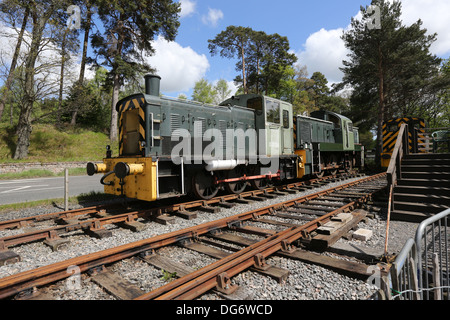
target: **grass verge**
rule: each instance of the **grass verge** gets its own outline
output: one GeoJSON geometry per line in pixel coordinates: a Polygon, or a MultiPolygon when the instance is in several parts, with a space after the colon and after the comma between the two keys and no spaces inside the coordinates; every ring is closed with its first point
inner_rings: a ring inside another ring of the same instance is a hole
{"type": "MultiPolygon", "coordinates": [[[[24,179],[34,178],[49,177],[53,177],[64,176],[64,171],[57,173],[48,170],[38,169],[31,169],[20,172],[0,174],[0,180],[24,179]]],[[[69,168],[69,176],[73,176],[86,175],[86,168],[69,168]]]]}
{"type": "MultiPolygon", "coordinates": [[[[57,198],[53,199],[49,199],[34,201],[19,203],[0,205],[0,213],[7,212],[5,211],[19,210],[41,206],[56,206],[54,207],[64,208],[64,198],[57,198]]],[[[98,192],[89,192],[91,193],[82,194],[77,196],[69,197],[69,206],[79,205],[83,205],[89,203],[93,203],[117,199],[117,196],[112,195],[98,192]]]]}
{"type": "Polygon", "coordinates": [[[19,160],[12,159],[16,148],[17,138],[14,128],[4,123],[0,125],[0,161],[4,163],[31,162],[57,162],[80,161],[94,161],[103,159],[106,151],[105,146],[110,144],[114,155],[118,153],[118,143],[111,143],[107,134],[100,132],[95,132],[84,129],[67,127],[63,129],[58,129],[52,125],[44,124],[34,124],[30,139],[29,153],[27,159],[19,160]]]}

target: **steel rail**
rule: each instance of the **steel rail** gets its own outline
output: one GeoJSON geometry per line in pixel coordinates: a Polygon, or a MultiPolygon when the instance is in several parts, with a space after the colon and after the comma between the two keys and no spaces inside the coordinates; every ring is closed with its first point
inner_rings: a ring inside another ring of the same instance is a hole
{"type": "MultiPolygon", "coordinates": [[[[93,253],[23,272],[0,279],[0,299],[5,299],[26,290],[41,286],[70,277],[73,273],[68,271],[70,267],[77,266],[82,273],[96,267],[113,263],[136,255],[154,250],[165,246],[174,244],[182,240],[194,238],[214,230],[225,228],[229,225],[238,221],[243,221],[250,220],[288,206],[292,206],[301,201],[306,201],[324,194],[350,187],[354,185],[384,177],[385,173],[365,178],[330,189],[262,208],[228,217],[180,230],[131,243],[98,252],[93,253]]],[[[316,227],[322,224],[322,222],[313,221],[306,224],[305,231],[312,230],[316,227]]],[[[297,236],[290,233],[283,236],[286,240],[290,241],[297,236]]],[[[333,212],[319,218],[320,221],[332,216],[333,212]]],[[[268,249],[270,252],[275,249],[268,249]]]]}
{"type": "Polygon", "coordinates": [[[94,214],[101,210],[106,209],[113,205],[100,205],[83,208],[64,211],[53,213],[44,214],[27,217],[10,220],[0,221],[0,230],[20,228],[24,226],[32,223],[45,221],[54,219],[59,218],[71,218],[77,216],[77,215],[94,214]]]}
{"type": "Polygon", "coordinates": [[[330,220],[333,216],[344,211],[348,208],[355,206],[358,201],[354,201],[317,219],[301,226],[289,228],[265,239],[255,244],[245,248],[192,273],[181,278],[175,280],[153,291],[136,298],[136,300],[148,300],[152,299],[159,300],[177,299],[182,300],[188,300],[193,299],[206,292],[214,288],[218,285],[218,276],[224,274],[230,278],[255,265],[255,256],[259,254],[266,258],[280,250],[284,251],[286,246],[290,246],[292,242],[298,240],[330,220]]]}
{"type": "MultiPolygon", "coordinates": [[[[77,230],[90,230],[95,231],[103,228],[107,225],[118,223],[130,223],[135,221],[140,218],[150,219],[164,213],[173,213],[183,209],[192,209],[203,206],[215,204],[226,201],[230,201],[241,198],[250,197],[255,197],[266,192],[274,192],[296,187],[304,182],[299,182],[283,186],[283,189],[279,188],[269,188],[265,190],[254,190],[238,194],[234,194],[218,197],[208,200],[199,200],[183,203],[173,204],[167,206],[135,211],[132,211],[100,218],[94,218],[58,226],[0,238],[0,248],[5,249],[12,246],[18,245],[40,240],[53,239],[65,233],[77,230]]],[[[106,206],[97,206],[83,209],[79,209],[37,216],[34,221],[40,221],[58,218],[71,218],[77,215],[90,214],[98,213],[101,209],[105,209],[106,206]]],[[[18,223],[15,219],[4,223],[4,225],[14,225],[18,223]]],[[[30,221],[31,218],[17,219],[30,221]]],[[[317,178],[312,183],[317,182],[317,178]]]]}
{"type": "MultiPolygon", "coordinates": [[[[154,209],[156,213],[159,208],[161,213],[169,213],[177,211],[181,209],[191,209],[203,206],[206,204],[215,204],[226,201],[231,201],[243,197],[249,197],[261,195],[268,192],[276,192],[304,186],[308,186],[315,183],[328,181],[340,177],[332,176],[328,176],[320,179],[313,179],[305,181],[290,183],[284,186],[270,187],[263,190],[256,190],[246,191],[239,194],[232,194],[220,196],[207,200],[197,200],[184,203],[175,204],[154,209]]],[[[77,209],[52,213],[38,215],[10,220],[0,221],[0,230],[20,228],[35,222],[40,222],[60,218],[65,219],[87,214],[95,214],[101,210],[105,210],[110,208],[114,208],[114,204],[110,204],[106,205],[100,205],[77,209]]]]}

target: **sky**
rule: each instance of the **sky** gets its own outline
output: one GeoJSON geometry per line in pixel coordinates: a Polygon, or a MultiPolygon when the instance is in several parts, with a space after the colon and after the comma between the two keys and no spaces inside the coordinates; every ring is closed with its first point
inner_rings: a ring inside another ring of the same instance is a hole
{"type": "MultiPolygon", "coordinates": [[[[173,0],[181,3],[180,25],[175,41],[169,42],[160,37],[154,40],[155,55],[147,58],[151,66],[157,70],[157,74],[161,76],[161,92],[167,96],[176,97],[181,93],[191,98],[195,82],[203,78],[212,83],[224,78],[233,90],[233,95],[236,89],[232,80],[239,74],[235,69],[237,59],[229,59],[211,55],[208,48],[208,41],[231,25],[249,27],[256,31],[263,31],[269,34],[277,33],[288,38],[291,49],[297,56],[299,65],[306,66],[310,77],[316,71],[323,73],[331,84],[342,81],[342,73],[339,69],[348,52],[340,38],[343,32],[349,28],[352,17],[360,17],[360,7],[370,5],[371,0],[318,0],[314,1],[298,0],[173,0]]],[[[420,18],[429,33],[438,33],[437,40],[430,48],[431,52],[446,60],[450,55],[450,0],[402,0],[402,19],[404,24],[409,25],[415,22],[420,18]]],[[[0,51],[6,65],[8,56],[12,56],[15,41],[1,35],[12,31],[0,23],[0,51]]],[[[47,50],[48,59],[55,59],[54,50],[47,50]]],[[[72,70],[79,70],[78,66],[73,66],[72,70]]],[[[93,75],[91,71],[86,75],[93,75]]]]}
{"type": "MultiPolygon", "coordinates": [[[[310,77],[316,71],[322,72],[330,83],[341,82],[342,74],[339,69],[348,52],[340,38],[343,31],[349,28],[352,17],[358,17],[360,6],[370,5],[371,0],[347,0],[343,1],[329,0],[307,1],[303,0],[180,0],[182,10],[178,34],[174,42],[168,42],[159,37],[154,43],[156,54],[148,60],[161,77],[161,88],[163,93],[170,96],[176,96],[182,92],[190,98],[195,82],[203,77],[213,83],[223,78],[231,84],[238,73],[235,69],[236,59],[221,58],[219,55],[212,57],[208,49],[208,41],[231,25],[247,27],[270,34],[277,33],[288,38],[291,49],[298,57],[298,64],[306,66],[310,77]]],[[[431,52],[442,58],[448,58],[450,54],[450,0],[402,0],[402,20],[407,26],[422,18],[423,25],[430,33],[438,32],[437,42],[430,48],[431,52]]]]}

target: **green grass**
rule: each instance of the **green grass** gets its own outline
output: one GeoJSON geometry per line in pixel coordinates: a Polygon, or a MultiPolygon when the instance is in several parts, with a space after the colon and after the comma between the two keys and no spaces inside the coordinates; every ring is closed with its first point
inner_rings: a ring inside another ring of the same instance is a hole
{"type": "MultiPolygon", "coordinates": [[[[39,163],[54,162],[85,161],[100,161],[105,157],[106,151],[106,145],[111,145],[113,155],[118,155],[118,143],[111,143],[107,134],[99,132],[95,132],[83,129],[78,129],[68,128],[60,130],[51,125],[47,125],[39,124],[33,125],[33,130],[31,135],[28,158],[21,160],[14,160],[13,155],[16,147],[17,139],[15,135],[15,129],[6,124],[0,124],[0,163],[16,163],[35,162],[39,163]]],[[[13,179],[43,177],[63,176],[64,172],[56,174],[48,170],[36,169],[32,169],[17,173],[8,173],[0,174],[0,179],[13,179]]],[[[39,206],[60,204],[58,205],[63,208],[64,199],[51,199],[37,201],[4,205],[0,205],[0,211],[15,210],[39,206]]],[[[106,200],[114,198],[113,196],[101,193],[91,193],[69,198],[70,205],[106,200]]],[[[69,175],[86,175],[86,168],[69,169],[69,175]]]]}
{"type": "Polygon", "coordinates": [[[105,133],[91,131],[83,129],[79,129],[67,128],[60,130],[51,125],[33,125],[33,130],[31,135],[28,158],[21,160],[14,160],[13,155],[15,151],[17,140],[14,129],[5,124],[0,124],[0,162],[4,163],[27,162],[57,162],[80,161],[97,161],[104,158],[106,150],[106,145],[111,145],[114,154],[118,154],[118,143],[112,144],[105,133]]]}
{"type": "MultiPolygon", "coordinates": [[[[18,210],[40,206],[54,206],[56,205],[62,208],[64,207],[64,198],[58,198],[54,199],[49,199],[19,203],[0,205],[0,213],[9,211],[14,210],[18,210]]],[[[82,194],[78,196],[69,197],[69,207],[80,204],[91,203],[109,200],[113,199],[117,199],[117,197],[112,195],[96,192],[91,192],[86,194],[82,194]]]]}
{"type": "MultiPolygon", "coordinates": [[[[64,171],[57,173],[48,170],[38,169],[31,169],[20,172],[8,173],[0,174],[0,180],[23,179],[35,178],[46,177],[53,177],[64,176],[64,171]]],[[[69,168],[69,175],[71,176],[82,175],[86,175],[86,168],[69,168]]]]}

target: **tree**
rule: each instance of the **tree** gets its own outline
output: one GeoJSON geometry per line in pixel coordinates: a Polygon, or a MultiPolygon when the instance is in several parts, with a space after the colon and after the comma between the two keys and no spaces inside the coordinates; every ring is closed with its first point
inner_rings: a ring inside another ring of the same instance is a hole
{"type": "Polygon", "coordinates": [[[3,1],[0,5],[0,12],[12,14],[15,19],[18,14],[19,18],[22,14],[22,21],[21,28],[19,32],[17,41],[15,49],[5,84],[5,88],[2,96],[0,100],[0,121],[1,121],[5,105],[8,100],[12,83],[14,79],[14,74],[17,64],[25,30],[27,25],[28,19],[30,12],[30,6],[25,3],[19,3],[14,0],[7,1],[3,1]]]}
{"type": "Polygon", "coordinates": [[[208,41],[208,47],[212,56],[216,55],[218,53],[218,49],[221,48],[219,54],[223,57],[231,59],[232,58],[238,58],[240,62],[240,68],[242,71],[242,82],[244,93],[248,93],[247,83],[246,62],[246,55],[250,45],[251,34],[254,33],[252,29],[247,27],[233,26],[229,26],[226,30],[217,35],[214,39],[208,41]]]}
{"type": "Polygon", "coordinates": [[[56,35],[55,39],[55,43],[60,49],[61,60],[60,71],[60,77],[58,99],[58,108],[57,112],[58,114],[57,125],[60,126],[61,124],[61,115],[63,111],[63,100],[65,80],[65,69],[71,58],[71,53],[75,53],[79,50],[78,38],[78,30],[73,30],[67,27],[59,31],[56,35]]]}
{"type": "Polygon", "coordinates": [[[367,127],[377,127],[377,145],[376,162],[379,163],[382,146],[382,124],[384,120],[399,113],[402,108],[406,110],[418,97],[428,94],[437,89],[433,83],[441,60],[429,52],[429,47],[436,39],[436,34],[426,35],[426,30],[421,27],[422,23],[420,19],[410,26],[403,26],[400,18],[401,14],[401,5],[400,1],[373,0],[371,4],[380,8],[381,20],[380,28],[375,28],[366,22],[373,18],[371,9],[361,7],[363,20],[352,18],[351,28],[341,36],[350,52],[349,60],[343,61],[343,66],[344,77],[341,86],[350,85],[354,89],[350,100],[351,110],[361,121],[365,119],[367,127]]]}
{"type": "Polygon", "coordinates": [[[307,92],[312,85],[312,80],[308,76],[307,66],[295,65],[294,68],[294,74],[295,88],[294,95],[292,101],[294,112],[294,114],[307,115],[311,112],[315,110],[315,106],[313,101],[312,101],[310,92],[307,92]]]}
{"type": "Polygon", "coordinates": [[[255,31],[249,28],[229,26],[226,30],[217,35],[214,40],[208,40],[210,53],[214,56],[219,52],[220,56],[228,58],[237,58],[236,69],[243,74],[238,76],[233,80],[237,83],[242,83],[243,92],[247,94],[248,92],[259,93],[264,92],[268,95],[276,95],[283,77],[286,77],[287,67],[292,66],[297,60],[295,54],[289,52],[290,50],[288,39],[277,34],[269,35],[262,31],[255,31]],[[221,48],[220,52],[217,50],[221,48]]]}
{"type": "Polygon", "coordinates": [[[215,100],[216,95],[217,93],[212,84],[209,83],[206,79],[202,78],[202,79],[196,82],[194,88],[192,96],[192,99],[199,102],[204,103],[212,104],[215,100]]]}
{"type": "Polygon", "coordinates": [[[426,110],[421,110],[423,116],[429,127],[433,128],[446,127],[450,127],[450,58],[443,62],[440,71],[439,77],[445,84],[439,92],[435,95],[429,98],[434,103],[425,105],[426,110]]]}
{"type": "Polygon", "coordinates": [[[144,54],[152,54],[154,50],[151,43],[155,36],[159,34],[163,35],[166,40],[170,41],[174,40],[179,26],[178,15],[180,11],[180,4],[169,0],[154,1],[150,0],[137,1],[113,0],[100,0],[98,6],[98,14],[104,26],[105,31],[102,35],[99,31],[92,36],[92,45],[97,58],[96,63],[110,69],[110,79],[113,85],[111,112],[110,140],[117,141],[118,116],[115,107],[118,101],[120,87],[126,79],[132,78],[137,74],[153,70],[144,60],[144,54]],[[99,62],[99,57],[104,60],[99,62]]]}
{"type": "Polygon", "coordinates": [[[37,71],[36,66],[36,62],[42,47],[42,41],[44,37],[44,33],[49,24],[50,20],[55,17],[59,10],[65,10],[67,2],[62,1],[46,0],[38,1],[33,0],[28,1],[30,9],[30,17],[32,21],[31,40],[29,50],[26,57],[25,62],[23,85],[23,99],[20,104],[20,115],[16,133],[17,137],[17,143],[14,155],[14,159],[22,159],[28,157],[28,150],[31,132],[32,132],[31,117],[33,106],[36,100],[35,75],[37,71]]]}
{"type": "Polygon", "coordinates": [[[277,95],[277,92],[280,86],[280,82],[288,78],[291,71],[290,67],[298,60],[294,53],[290,53],[290,46],[287,37],[283,37],[278,34],[273,34],[271,35],[267,35],[261,39],[266,42],[263,47],[261,65],[262,70],[261,75],[261,80],[263,84],[263,91],[267,94],[273,94],[277,95]]]}
{"type": "Polygon", "coordinates": [[[177,99],[182,100],[187,100],[187,96],[185,94],[181,93],[180,93],[177,98],[177,99]]]}
{"type": "Polygon", "coordinates": [[[229,98],[231,91],[229,88],[227,81],[223,79],[220,79],[215,86],[214,89],[216,93],[215,101],[213,101],[217,104],[219,104],[229,98]]]}
{"type": "MultiPolygon", "coordinates": [[[[92,26],[92,16],[94,12],[96,0],[84,0],[81,4],[83,8],[82,11],[86,13],[85,17],[82,22],[82,28],[84,32],[83,47],[82,56],[78,81],[77,86],[75,90],[83,91],[83,85],[85,76],[85,72],[87,60],[87,52],[88,48],[89,36],[92,26]]],[[[71,125],[75,125],[77,120],[76,120],[78,113],[78,106],[74,105],[73,107],[71,121],[71,125]]]]}
{"type": "Polygon", "coordinates": [[[105,131],[109,128],[110,122],[111,89],[112,88],[104,84],[107,77],[107,70],[103,68],[96,69],[95,78],[84,81],[82,85],[77,82],[74,83],[69,92],[66,102],[66,110],[68,110],[65,116],[70,120],[72,117],[72,111],[75,105],[77,108],[78,126],[89,128],[89,129],[99,131],[105,131]]]}
{"type": "Polygon", "coordinates": [[[329,95],[330,91],[327,85],[328,84],[328,80],[326,78],[322,73],[318,72],[314,72],[312,76],[311,77],[311,85],[309,89],[311,90],[312,94],[312,98],[315,104],[316,109],[317,108],[321,108],[323,106],[327,96],[329,95]]]}

